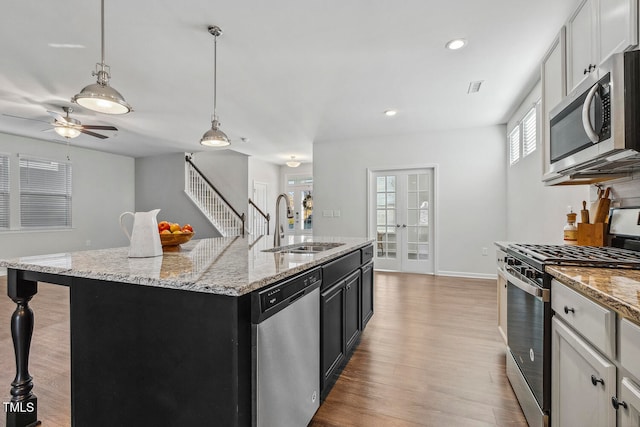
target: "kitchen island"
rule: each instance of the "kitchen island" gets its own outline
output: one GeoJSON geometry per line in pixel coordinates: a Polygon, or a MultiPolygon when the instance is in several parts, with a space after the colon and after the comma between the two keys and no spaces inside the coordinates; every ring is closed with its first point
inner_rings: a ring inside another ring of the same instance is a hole
{"type": "Polygon", "coordinates": [[[183,245],[179,252],[166,252],[163,256],[151,258],[127,258],[127,248],[120,248],[38,256],[0,261],[0,265],[8,269],[8,295],[18,305],[10,321],[16,355],[16,377],[11,386],[11,410],[6,412],[8,427],[29,425],[37,421],[37,399],[32,393],[33,381],[28,371],[29,348],[35,319],[28,302],[36,295],[38,280],[70,287],[71,371],[72,424],[77,426],[122,425],[208,425],[243,426],[252,424],[252,293],[288,278],[343,257],[349,257],[372,243],[368,239],[324,237],[292,237],[282,243],[286,246],[307,240],[343,244],[317,253],[271,252],[271,239],[264,237],[252,242],[244,237],[195,240],[183,245]]]}

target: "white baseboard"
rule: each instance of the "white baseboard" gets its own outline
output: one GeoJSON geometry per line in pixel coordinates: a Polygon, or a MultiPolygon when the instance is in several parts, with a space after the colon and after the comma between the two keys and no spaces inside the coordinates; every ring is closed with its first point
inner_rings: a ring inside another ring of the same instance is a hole
{"type": "Polygon", "coordinates": [[[467,278],[488,279],[492,279],[497,280],[497,273],[495,274],[480,273],[466,272],[444,271],[439,271],[435,274],[442,276],[456,277],[467,278]]]}

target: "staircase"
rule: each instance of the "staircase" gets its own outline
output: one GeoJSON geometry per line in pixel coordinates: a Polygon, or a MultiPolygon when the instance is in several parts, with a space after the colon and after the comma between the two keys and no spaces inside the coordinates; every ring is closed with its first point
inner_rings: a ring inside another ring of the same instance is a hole
{"type": "Polygon", "coordinates": [[[216,229],[223,237],[245,235],[245,213],[239,214],[193,163],[190,157],[186,155],[185,160],[185,193],[202,212],[216,229]]]}

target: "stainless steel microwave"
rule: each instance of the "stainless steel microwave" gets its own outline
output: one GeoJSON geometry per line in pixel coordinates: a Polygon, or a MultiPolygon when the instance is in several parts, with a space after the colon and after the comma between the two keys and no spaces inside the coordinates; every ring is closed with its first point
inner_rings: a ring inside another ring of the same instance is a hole
{"type": "Polygon", "coordinates": [[[589,77],[549,113],[550,142],[549,147],[550,173],[544,176],[543,180],[555,179],[559,176],[569,178],[603,175],[640,168],[640,51],[631,51],[614,55],[600,67],[596,77],[589,77]]]}

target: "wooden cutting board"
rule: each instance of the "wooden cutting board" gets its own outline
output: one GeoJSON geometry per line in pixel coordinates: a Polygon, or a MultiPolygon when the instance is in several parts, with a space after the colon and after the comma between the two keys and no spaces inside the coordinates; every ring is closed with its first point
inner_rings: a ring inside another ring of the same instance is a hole
{"type": "Polygon", "coordinates": [[[594,224],[600,223],[604,223],[608,214],[611,200],[609,198],[610,189],[608,187],[604,193],[602,197],[598,199],[598,201],[595,212],[593,220],[594,224]]]}

